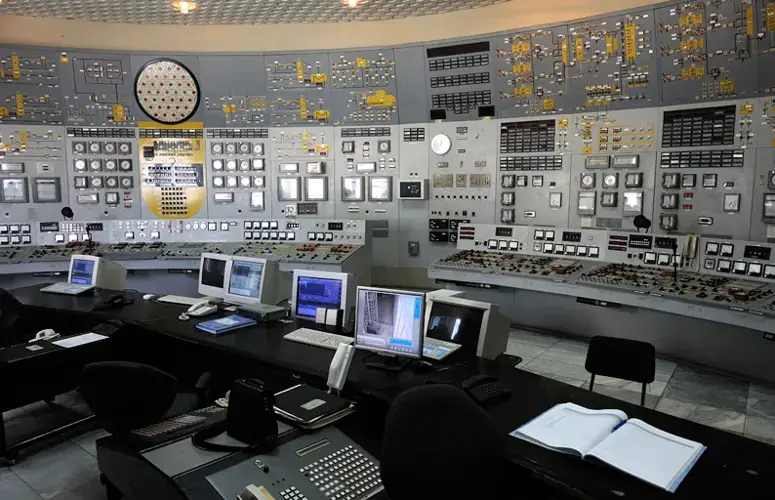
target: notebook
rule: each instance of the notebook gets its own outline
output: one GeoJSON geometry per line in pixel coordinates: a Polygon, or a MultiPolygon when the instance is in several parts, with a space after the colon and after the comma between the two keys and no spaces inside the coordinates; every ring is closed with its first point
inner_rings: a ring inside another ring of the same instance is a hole
{"type": "Polygon", "coordinates": [[[311,424],[320,419],[350,407],[349,401],[334,395],[304,384],[299,384],[276,394],[274,408],[277,413],[299,423],[311,424]]]}
{"type": "Polygon", "coordinates": [[[555,451],[576,455],[586,460],[597,460],[673,493],[705,450],[705,445],[662,431],[637,419],[629,419],[625,413],[619,410],[591,410],[572,403],[558,404],[509,434],[512,436],[555,451]]]}
{"type": "Polygon", "coordinates": [[[237,315],[232,315],[222,318],[201,322],[196,325],[197,328],[214,335],[219,335],[226,332],[256,324],[255,320],[237,315]]]}

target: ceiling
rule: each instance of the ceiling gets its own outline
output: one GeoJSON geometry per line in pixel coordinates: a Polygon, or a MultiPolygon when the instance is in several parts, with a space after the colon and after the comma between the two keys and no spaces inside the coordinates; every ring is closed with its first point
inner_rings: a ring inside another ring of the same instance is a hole
{"type": "MultiPolygon", "coordinates": [[[[476,8],[505,2],[509,0],[359,0],[356,8],[349,7],[346,0],[196,0],[197,8],[187,14],[182,14],[171,5],[172,0],[4,0],[0,7],[0,14],[110,22],[157,24],[195,24],[200,25],[255,24],[374,21],[423,16],[476,8]]],[[[314,36],[314,34],[300,32],[298,36],[314,36]]]]}

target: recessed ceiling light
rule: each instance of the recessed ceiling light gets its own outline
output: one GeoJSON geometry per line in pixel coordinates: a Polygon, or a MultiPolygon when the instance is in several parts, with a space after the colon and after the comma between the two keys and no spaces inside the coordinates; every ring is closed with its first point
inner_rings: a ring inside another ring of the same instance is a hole
{"type": "Polygon", "coordinates": [[[187,14],[197,8],[196,2],[192,1],[182,0],[172,2],[172,6],[180,11],[181,14],[187,14]]]}

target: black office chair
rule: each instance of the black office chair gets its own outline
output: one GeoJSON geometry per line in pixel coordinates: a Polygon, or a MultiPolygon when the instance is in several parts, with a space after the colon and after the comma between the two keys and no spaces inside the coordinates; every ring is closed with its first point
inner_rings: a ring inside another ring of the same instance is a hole
{"type": "Polygon", "coordinates": [[[6,347],[27,341],[30,339],[20,338],[17,329],[17,325],[21,316],[22,305],[13,295],[3,288],[0,288],[0,347],[6,347]]]}
{"type": "Polygon", "coordinates": [[[586,370],[592,374],[589,387],[592,392],[596,375],[607,376],[642,383],[641,406],[645,406],[645,400],[647,385],[653,382],[655,378],[655,362],[656,358],[654,346],[646,342],[610,337],[596,336],[591,339],[588,349],[585,365],[586,370]]]}
{"type": "Polygon", "coordinates": [[[436,384],[413,388],[399,395],[389,409],[384,429],[380,470],[383,483],[391,500],[426,500],[430,498],[496,498],[506,490],[507,483],[514,480],[513,474],[507,474],[506,435],[497,431],[491,417],[458,387],[444,384],[436,384]]]}
{"type": "Polygon", "coordinates": [[[119,361],[93,362],[83,368],[80,381],[80,390],[84,399],[103,427],[112,434],[117,435],[127,434],[132,430],[154,423],[160,420],[191,411],[206,405],[209,396],[208,391],[211,374],[205,373],[199,379],[195,387],[187,391],[179,391],[177,378],[163,371],[148,365],[119,361]]]}

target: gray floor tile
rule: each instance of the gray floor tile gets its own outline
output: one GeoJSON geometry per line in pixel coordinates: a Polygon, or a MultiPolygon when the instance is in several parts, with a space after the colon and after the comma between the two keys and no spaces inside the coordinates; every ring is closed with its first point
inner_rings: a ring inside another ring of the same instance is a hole
{"type": "MultiPolygon", "coordinates": [[[[642,384],[637,382],[633,382],[612,377],[598,376],[595,379],[595,385],[601,384],[599,385],[635,392],[640,395],[642,388],[642,384]]],[[[661,381],[656,381],[647,385],[647,395],[661,397],[667,385],[667,382],[661,381]]]]}
{"type": "Polygon", "coordinates": [[[578,345],[574,343],[566,341],[561,341],[538,356],[541,359],[546,359],[554,361],[558,361],[583,367],[586,361],[587,347],[586,345],[578,345]]]}
{"type": "Polygon", "coordinates": [[[71,490],[53,497],[53,500],[105,500],[105,492],[104,488],[99,481],[99,476],[96,476],[95,478],[71,490]]]}
{"type": "Polygon", "coordinates": [[[72,439],[73,442],[93,456],[97,457],[95,441],[101,438],[109,435],[109,433],[102,429],[98,429],[86,433],[72,439]]]}
{"type": "Polygon", "coordinates": [[[578,380],[584,381],[589,379],[590,375],[583,367],[562,362],[544,359],[539,357],[527,364],[524,369],[531,372],[543,375],[557,375],[578,380]]]}
{"type": "Polygon", "coordinates": [[[547,374],[540,375],[576,387],[584,388],[588,387],[588,380],[580,380],[562,376],[561,375],[547,374]]]}
{"type": "Polygon", "coordinates": [[[745,434],[744,437],[772,445],[775,445],[775,437],[766,437],[748,434],[745,434]]]}
{"type": "Polygon", "coordinates": [[[16,474],[35,491],[45,499],[50,499],[64,492],[69,491],[93,479],[98,473],[96,458],[75,444],[69,441],[41,451],[34,455],[26,457],[10,469],[16,474]]]}
{"type": "Polygon", "coordinates": [[[509,340],[507,347],[507,354],[516,355],[525,358],[534,358],[546,351],[546,348],[519,341],[509,340]]]}
{"type": "Polygon", "coordinates": [[[746,417],[744,413],[736,412],[720,408],[716,408],[694,403],[676,400],[665,397],[663,397],[656,406],[656,410],[684,419],[723,430],[731,431],[739,433],[744,432],[746,421],[746,417]]]}
{"type": "MultiPolygon", "coordinates": [[[[635,392],[615,387],[600,385],[596,383],[593,390],[595,392],[637,405],[640,405],[641,392],[635,392]]],[[[647,393],[645,403],[645,407],[652,409],[654,409],[659,400],[658,396],[651,395],[647,393]]]]}
{"type": "Polygon", "coordinates": [[[746,418],[745,433],[748,436],[754,436],[775,441],[775,419],[764,418],[748,414],[746,418]]]}
{"type": "Polygon", "coordinates": [[[661,381],[668,382],[673,375],[677,367],[677,363],[666,359],[657,358],[655,365],[655,381],[661,381]]]}
{"type": "Polygon", "coordinates": [[[675,371],[664,392],[664,397],[673,400],[727,410],[742,414],[746,412],[749,388],[749,383],[707,371],[701,371],[697,369],[679,366],[675,371]]]}
{"type": "Polygon", "coordinates": [[[40,500],[43,498],[39,495],[15,474],[10,469],[4,468],[0,468],[0,498],[11,500],[40,500]]]}
{"type": "Polygon", "coordinates": [[[546,348],[552,347],[554,345],[560,340],[560,338],[528,331],[515,329],[512,329],[510,333],[510,340],[522,342],[546,348]]]}
{"type": "Polygon", "coordinates": [[[750,385],[749,394],[747,402],[747,414],[750,416],[755,416],[763,418],[770,418],[775,419],[775,388],[751,383],[750,385]]]}

